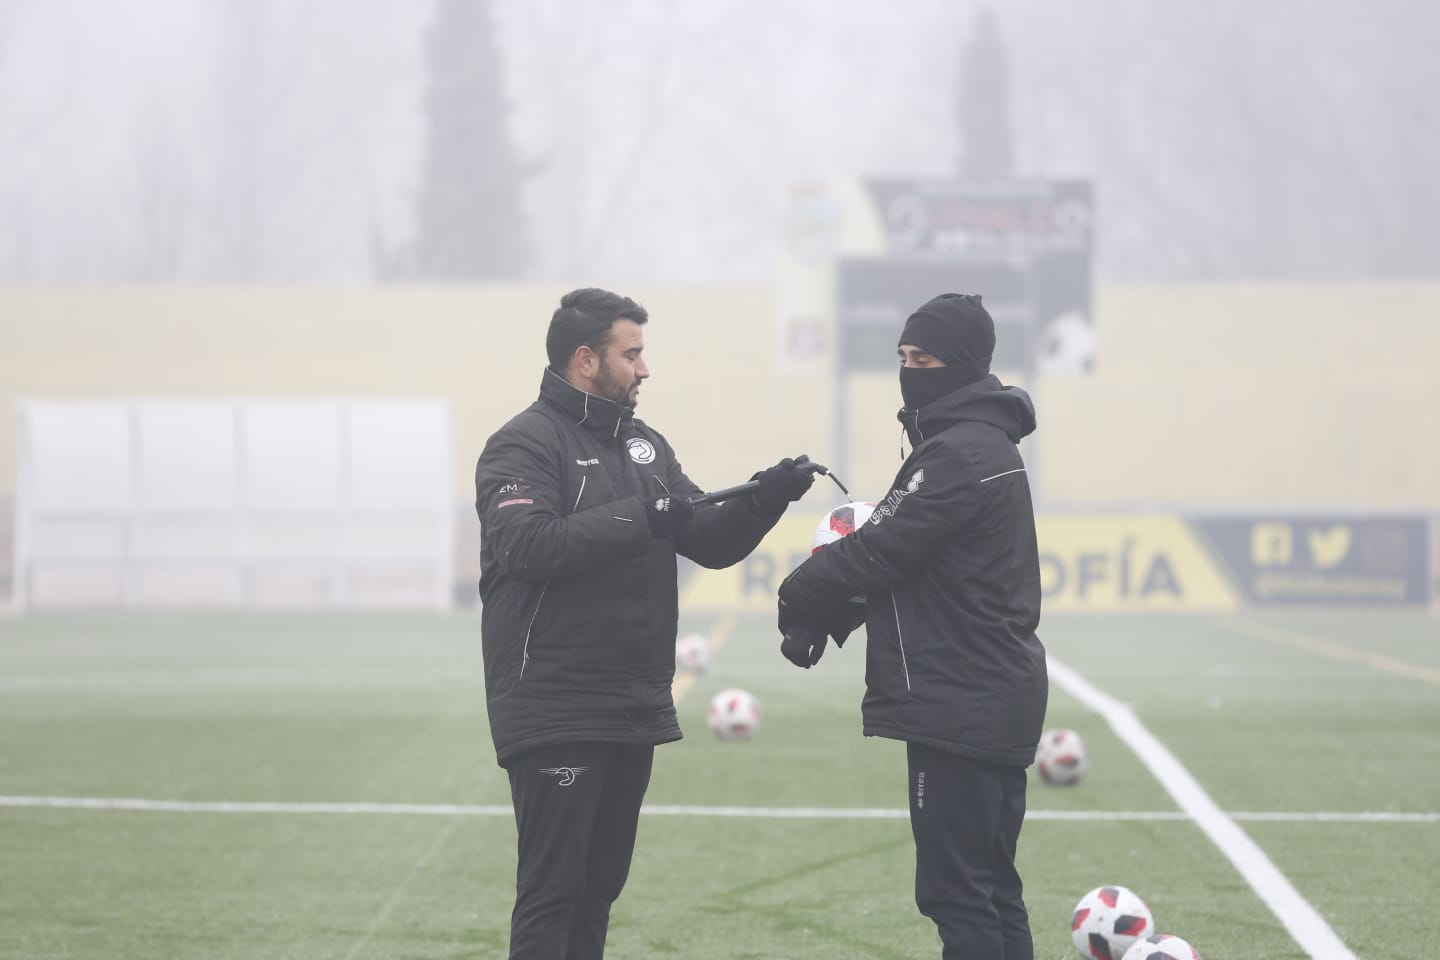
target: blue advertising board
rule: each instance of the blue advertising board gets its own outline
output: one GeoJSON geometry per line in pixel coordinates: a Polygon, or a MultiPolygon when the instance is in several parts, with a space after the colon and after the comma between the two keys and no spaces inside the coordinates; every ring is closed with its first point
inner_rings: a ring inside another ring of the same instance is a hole
{"type": "Polygon", "coordinates": [[[1396,606],[1423,606],[1430,601],[1431,574],[1428,518],[1419,515],[1257,514],[1237,516],[1191,516],[1191,525],[1204,538],[1245,599],[1252,604],[1292,604],[1396,606]]]}

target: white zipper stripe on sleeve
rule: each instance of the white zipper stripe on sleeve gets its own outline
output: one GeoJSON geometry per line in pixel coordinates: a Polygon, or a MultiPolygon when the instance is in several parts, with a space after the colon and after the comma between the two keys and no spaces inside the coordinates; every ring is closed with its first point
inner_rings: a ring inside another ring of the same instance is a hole
{"type": "Polygon", "coordinates": [[[1012,474],[1026,472],[1026,468],[1022,467],[1006,471],[986,478],[983,478],[978,482],[983,483],[1012,474]]]}

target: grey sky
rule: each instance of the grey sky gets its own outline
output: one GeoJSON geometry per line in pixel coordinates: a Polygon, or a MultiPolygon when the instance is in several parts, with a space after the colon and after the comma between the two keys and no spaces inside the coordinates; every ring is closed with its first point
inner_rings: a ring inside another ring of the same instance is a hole
{"type": "MultiPolygon", "coordinates": [[[[403,244],[413,228],[412,203],[424,143],[422,34],[433,5],[419,0],[253,0],[274,84],[253,93],[257,120],[237,127],[234,89],[226,100],[223,76],[236,34],[234,0],[0,0],[0,278],[23,282],[371,282],[376,247],[403,244]],[[233,240],[242,221],[261,239],[255,252],[237,251],[233,240]]],[[[1009,57],[1017,174],[1095,178],[1100,206],[1098,268],[1101,279],[1176,280],[1434,275],[1440,259],[1429,225],[1440,212],[1440,124],[1431,92],[1440,86],[1427,38],[1440,35],[1440,14],[1421,0],[1220,1],[1202,6],[1148,0],[1011,0],[993,5],[1009,57]]],[[[945,175],[959,152],[953,113],[959,58],[978,3],[937,0],[778,0],[497,0],[514,145],[533,171],[524,194],[535,254],[530,279],[605,279],[607,283],[766,281],[771,269],[786,184],[818,176],[945,175]]]]}

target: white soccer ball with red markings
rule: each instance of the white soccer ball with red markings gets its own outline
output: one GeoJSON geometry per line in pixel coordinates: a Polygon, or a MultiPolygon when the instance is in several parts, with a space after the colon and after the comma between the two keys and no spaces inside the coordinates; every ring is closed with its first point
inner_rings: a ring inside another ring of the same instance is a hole
{"type": "Polygon", "coordinates": [[[1154,933],[1155,928],[1151,912],[1142,899],[1127,887],[1108,885],[1091,890],[1079,900],[1072,916],[1072,941],[1081,955],[1089,960],[1122,960],[1127,950],[1140,939],[1154,933]]]}
{"type": "Polygon", "coordinates": [[[676,642],[675,661],[677,671],[701,675],[707,673],[710,665],[710,653],[707,640],[703,635],[691,633],[678,637],[676,642]]]}
{"type": "Polygon", "coordinates": [[[875,502],[850,502],[834,508],[821,519],[812,538],[812,555],[825,546],[836,541],[858,529],[869,520],[876,506],[875,502]]]}
{"type": "Polygon", "coordinates": [[[1121,960],[1203,960],[1200,954],[1188,942],[1177,936],[1166,934],[1153,934],[1135,942],[1124,953],[1121,960]]]}
{"type": "Polygon", "coordinates": [[[1037,747],[1035,762],[1037,771],[1042,780],[1050,785],[1063,786],[1073,785],[1083,777],[1089,766],[1088,753],[1084,742],[1080,735],[1072,729],[1054,728],[1043,733],[1037,747]]]}
{"type": "Polygon", "coordinates": [[[761,708],[758,700],[744,689],[732,688],[717,693],[711,700],[708,713],[708,725],[718,738],[729,740],[742,740],[750,738],[758,728],[761,721],[761,708]]]}

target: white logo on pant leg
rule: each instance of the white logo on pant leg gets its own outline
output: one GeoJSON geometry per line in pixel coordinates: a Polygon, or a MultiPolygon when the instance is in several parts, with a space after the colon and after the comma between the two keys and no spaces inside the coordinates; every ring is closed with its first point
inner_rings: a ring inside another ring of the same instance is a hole
{"type": "Polygon", "coordinates": [[[917,776],[916,799],[917,809],[923,809],[924,805],[924,797],[925,775],[924,771],[920,771],[917,776]]]}
{"type": "Polygon", "coordinates": [[[655,460],[656,454],[654,446],[648,441],[642,438],[636,437],[628,440],[626,446],[630,456],[634,462],[641,464],[649,464],[655,460]]]}
{"type": "Polygon", "coordinates": [[[567,767],[559,767],[539,768],[540,773],[557,778],[559,786],[566,787],[573,784],[579,775],[587,771],[588,766],[567,767]]]}

